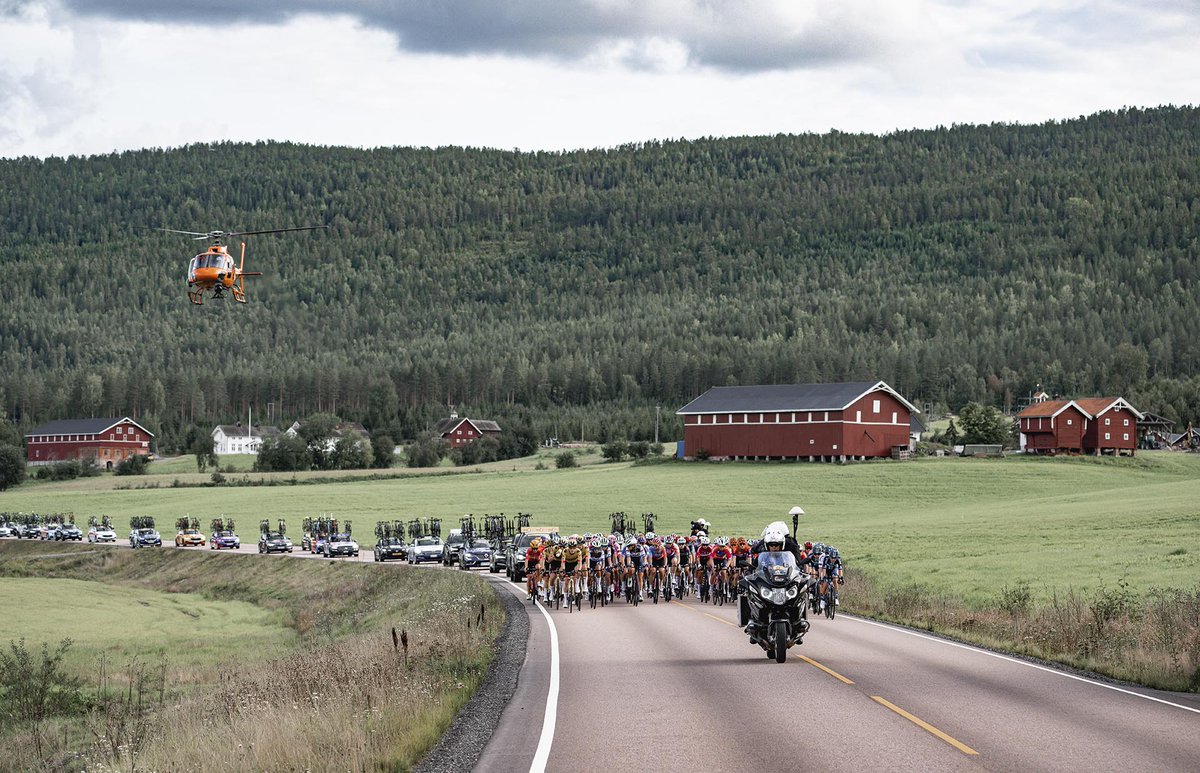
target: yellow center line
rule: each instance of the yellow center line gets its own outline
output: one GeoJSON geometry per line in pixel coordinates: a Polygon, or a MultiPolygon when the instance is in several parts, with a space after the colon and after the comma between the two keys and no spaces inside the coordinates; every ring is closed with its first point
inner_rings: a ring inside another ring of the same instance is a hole
{"type": "Polygon", "coordinates": [[[715,616],[695,608],[690,604],[683,602],[677,602],[678,606],[703,615],[711,619],[732,627],[738,627],[736,624],[724,619],[715,616]]]}
{"type": "Polygon", "coordinates": [[[978,755],[978,752],[931,725],[879,696],[870,696],[873,700],[912,722],[967,755],[978,755]]]}
{"type": "Polygon", "coordinates": [[[853,681],[814,660],[803,655],[797,654],[798,658],[814,666],[830,675],[848,685],[854,685],[853,681]]]}

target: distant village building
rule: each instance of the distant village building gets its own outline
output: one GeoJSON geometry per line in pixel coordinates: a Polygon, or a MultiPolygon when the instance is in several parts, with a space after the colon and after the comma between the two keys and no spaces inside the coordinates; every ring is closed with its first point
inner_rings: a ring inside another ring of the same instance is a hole
{"type": "Polygon", "coordinates": [[[444,440],[453,448],[467,444],[486,436],[496,436],[501,433],[501,429],[497,423],[493,421],[460,417],[452,410],[449,417],[440,420],[435,426],[433,431],[436,436],[444,440]]]}
{"type": "Polygon", "coordinates": [[[1038,454],[1078,453],[1134,455],[1137,444],[1137,421],[1144,415],[1121,397],[1100,397],[1069,400],[1047,400],[1028,406],[1017,415],[1021,437],[1021,449],[1027,453],[1038,454]]]}
{"type": "Polygon", "coordinates": [[[892,456],[894,449],[908,449],[911,441],[911,415],[920,411],[883,381],[869,382],[714,387],[677,411],[684,421],[684,458],[694,458],[702,452],[712,458],[755,459],[806,459],[810,461],[838,461],[892,456]]]}
{"type": "Polygon", "coordinates": [[[212,432],[214,454],[220,455],[257,454],[261,449],[264,440],[277,438],[281,433],[277,427],[249,426],[244,427],[239,423],[234,425],[218,425],[212,432]]]}
{"type": "Polygon", "coordinates": [[[118,418],[80,419],[57,420],[37,427],[25,435],[28,464],[35,466],[71,460],[80,460],[110,469],[123,460],[135,455],[151,455],[150,442],[154,435],[128,417],[118,418]]]}
{"type": "MultiPolygon", "coordinates": [[[[343,422],[338,424],[334,427],[333,432],[326,444],[326,452],[332,453],[334,450],[338,441],[344,436],[349,433],[357,434],[369,440],[372,434],[360,423],[354,422],[343,422]]],[[[296,437],[299,433],[301,426],[300,422],[296,421],[284,432],[290,437],[296,437]]]]}

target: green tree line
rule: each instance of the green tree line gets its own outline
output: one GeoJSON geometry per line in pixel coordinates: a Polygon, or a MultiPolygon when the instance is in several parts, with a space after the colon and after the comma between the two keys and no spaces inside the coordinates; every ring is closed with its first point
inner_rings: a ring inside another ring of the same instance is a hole
{"type": "Polygon", "coordinates": [[[275,143],[202,145],[85,157],[0,160],[0,412],[24,429],[53,418],[129,414],[140,418],[168,446],[185,448],[214,424],[253,414],[282,426],[310,413],[332,413],[408,442],[457,404],[461,413],[521,425],[540,437],[652,440],[659,405],[662,437],[679,436],[674,410],[713,385],[883,378],[915,402],[958,408],[971,401],[1008,409],[1038,386],[1063,394],[1123,394],[1141,408],[1184,422],[1200,419],[1200,315],[1197,310],[1200,111],[1192,107],[1123,110],[1038,125],[958,126],[877,136],[841,133],[648,142],[604,150],[529,153],[463,148],[362,150],[275,143]],[[156,228],[239,230],[327,224],[325,231],[248,238],[247,267],[267,275],[247,280],[250,303],[187,304],[183,279],[187,261],[201,244],[156,228]]]}

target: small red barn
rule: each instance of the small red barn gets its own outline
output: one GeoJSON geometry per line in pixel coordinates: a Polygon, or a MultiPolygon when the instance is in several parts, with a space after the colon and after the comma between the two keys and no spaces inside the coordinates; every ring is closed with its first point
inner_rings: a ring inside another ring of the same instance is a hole
{"type": "Polygon", "coordinates": [[[76,459],[85,460],[110,469],[121,461],[134,455],[151,455],[150,442],[154,435],[128,417],[122,418],[76,419],[54,421],[37,427],[25,436],[28,464],[35,466],[76,459]]]}
{"type": "Polygon", "coordinates": [[[894,448],[907,449],[910,438],[910,416],[920,411],[883,381],[827,384],[805,384],[714,387],[676,412],[684,419],[684,454],[690,459],[705,451],[709,456],[742,459],[800,459],[842,461],[848,459],[891,456],[894,448]]]}
{"type": "Polygon", "coordinates": [[[1042,454],[1071,453],[1117,454],[1127,453],[1133,456],[1137,442],[1137,419],[1144,416],[1121,397],[1101,397],[1070,400],[1050,400],[1030,405],[1017,415],[1024,450],[1028,453],[1042,454]]]}
{"type": "Polygon", "coordinates": [[[439,421],[434,429],[434,433],[440,438],[448,442],[451,448],[458,447],[476,440],[482,437],[500,435],[501,429],[498,424],[492,421],[459,417],[456,412],[451,412],[450,416],[439,421]]]}

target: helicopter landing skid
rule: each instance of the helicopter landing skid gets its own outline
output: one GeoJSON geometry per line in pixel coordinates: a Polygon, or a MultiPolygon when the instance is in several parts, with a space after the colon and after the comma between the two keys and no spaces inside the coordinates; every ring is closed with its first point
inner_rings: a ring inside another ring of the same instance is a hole
{"type": "Polygon", "coordinates": [[[203,301],[203,290],[188,290],[188,297],[192,304],[197,305],[202,305],[203,301]]]}

